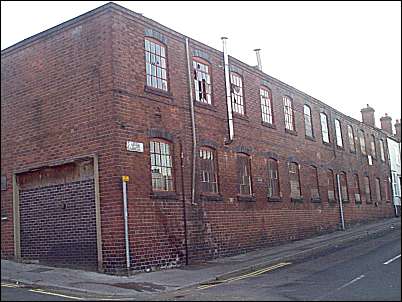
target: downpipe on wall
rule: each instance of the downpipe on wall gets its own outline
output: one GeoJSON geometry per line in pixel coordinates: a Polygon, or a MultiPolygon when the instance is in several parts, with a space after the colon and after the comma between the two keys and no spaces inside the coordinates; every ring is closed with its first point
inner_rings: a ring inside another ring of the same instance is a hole
{"type": "Polygon", "coordinates": [[[339,202],[340,214],[342,230],[344,231],[345,229],[344,217],[343,210],[343,206],[341,193],[340,178],[338,172],[336,176],[337,181],[338,193],[339,202]]]}
{"type": "Polygon", "coordinates": [[[129,246],[128,225],[128,216],[127,189],[127,185],[129,178],[128,176],[122,176],[122,180],[123,198],[123,202],[124,222],[125,242],[126,262],[127,275],[130,271],[130,250],[129,246]]]}
{"type": "Polygon", "coordinates": [[[226,88],[227,108],[228,123],[229,133],[229,138],[225,143],[225,144],[229,144],[233,141],[234,137],[233,115],[232,109],[231,92],[231,87],[229,73],[229,63],[228,58],[227,45],[226,43],[227,37],[222,37],[222,38],[224,61],[225,84],[226,88]]]}

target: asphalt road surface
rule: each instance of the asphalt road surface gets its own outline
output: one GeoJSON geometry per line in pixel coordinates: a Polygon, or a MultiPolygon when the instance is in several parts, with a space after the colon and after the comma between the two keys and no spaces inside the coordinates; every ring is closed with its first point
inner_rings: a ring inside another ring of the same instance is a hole
{"type": "MultiPolygon", "coordinates": [[[[235,300],[240,301],[273,300],[292,301],[296,300],[319,301],[333,301],[337,300],[348,301],[401,301],[401,231],[397,230],[377,238],[355,242],[350,245],[294,262],[284,262],[249,273],[233,277],[220,283],[200,285],[190,288],[162,294],[157,297],[153,296],[152,300],[167,301],[222,301],[235,300]]],[[[1,301],[69,301],[86,298],[76,293],[68,293],[62,294],[55,291],[45,290],[39,292],[34,289],[9,287],[13,285],[2,284],[1,301]]]]}

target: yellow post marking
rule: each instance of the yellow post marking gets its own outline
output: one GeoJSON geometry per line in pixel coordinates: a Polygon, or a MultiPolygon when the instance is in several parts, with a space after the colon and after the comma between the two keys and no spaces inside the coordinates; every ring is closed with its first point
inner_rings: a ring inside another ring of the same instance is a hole
{"type": "Polygon", "coordinates": [[[197,289],[204,289],[214,287],[224,283],[227,283],[240,280],[251,277],[254,277],[262,274],[275,269],[291,264],[292,263],[285,262],[284,263],[280,263],[267,268],[260,269],[256,271],[239,276],[223,280],[220,282],[216,284],[207,284],[199,286],[197,289]]]}
{"type": "Polygon", "coordinates": [[[60,294],[49,292],[39,289],[30,289],[29,291],[38,293],[50,295],[62,297],[67,298],[78,300],[82,300],[83,298],[72,296],[71,296],[60,294]]]}

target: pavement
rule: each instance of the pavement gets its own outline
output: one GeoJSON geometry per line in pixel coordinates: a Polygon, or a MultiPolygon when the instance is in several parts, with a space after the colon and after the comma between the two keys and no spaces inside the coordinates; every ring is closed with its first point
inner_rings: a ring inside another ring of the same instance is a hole
{"type": "Polygon", "coordinates": [[[234,256],[215,259],[204,263],[157,271],[137,273],[130,276],[118,276],[73,269],[49,267],[44,265],[19,263],[8,260],[1,260],[1,275],[2,283],[18,283],[37,288],[44,288],[79,293],[81,297],[128,299],[156,299],[160,294],[201,284],[205,284],[242,274],[282,262],[300,260],[347,246],[353,244],[358,240],[365,240],[369,238],[374,238],[401,228],[401,217],[395,217],[367,223],[350,226],[344,231],[337,231],[307,239],[295,241],[278,246],[264,248],[234,256]]]}

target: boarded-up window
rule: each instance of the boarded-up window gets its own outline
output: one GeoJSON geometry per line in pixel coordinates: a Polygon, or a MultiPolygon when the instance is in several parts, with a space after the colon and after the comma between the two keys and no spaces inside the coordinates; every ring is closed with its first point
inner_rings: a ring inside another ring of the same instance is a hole
{"type": "Polygon", "coordinates": [[[297,163],[293,162],[289,164],[289,174],[291,193],[291,198],[301,198],[300,176],[299,173],[299,166],[297,163]]]}
{"type": "Polygon", "coordinates": [[[321,128],[322,134],[322,138],[324,142],[329,143],[330,141],[329,131],[328,124],[328,119],[326,114],[324,113],[320,113],[321,128]]]}
{"type": "Polygon", "coordinates": [[[339,178],[340,176],[340,183],[341,191],[342,201],[347,201],[349,200],[348,196],[348,192],[347,179],[346,174],[345,172],[341,172],[339,178]]]}
{"type": "Polygon", "coordinates": [[[355,201],[356,203],[360,203],[361,201],[361,196],[360,187],[359,178],[357,174],[354,174],[353,176],[354,182],[354,186],[355,192],[354,197],[355,195],[355,201]]]}
{"type": "Polygon", "coordinates": [[[380,143],[380,152],[381,160],[384,161],[385,161],[385,157],[384,146],[384,142],[381,138],[380,143]]]}
{"type": "Polygon", "coordinates": [[[365,194],[366,202],[370,202],[372,201],[371,194],[370,181],[368,176],[365,176],[364,179],[364,184],[365,194]]]}
{"type": "Polygon", "coordinates": [[[366,148],[365,139],[365,135],[363,130],[359,130],[358,132],[359,140],[361,151],[362,154],[365,155],[366,155],[366,148]]]}
{"type": "Polygon", "coordinates": [[[330,170],[330,168],[327,172],[327,177],[328,195],[328,200],[330,201],[334,201],[338,198],[336,198],[335,183],[334,173],[333,170],[330,170]]]}
{"type": "Polygon", "coordinates": [[[385,199],[387,202],[390,201],[390,185],[388,180],[386,178],[384,181],[384,187],[385,199]]]}
{"type": "Polygon", "coordinates": [[[218,192],[217,173],[216,166],[215,153],[212,149],[208,148],[200,148],[200,186],[201,192],[216,193],[218,192]]]}
{"type": "Polygon", "coordinates": [[[311,188],[311,198],[314,199],[319,199],[320,197],[319,192],[319,188],[318,173],[317,168],[314,166],[310,166],[310,170],[311,184],[310,182],[311,188]]]}
{"type": "Polygon", "coordinates": [[[343,147],[343,140],[342,135],[341,124],[339,120],[337,119],[335,119],[335,126],[336,142],[337,146],[342,147],[343,147]]]}
{"type": "Polygon", "coordinates": [[[373,157],[376,157],[376,149],[375,136],[373,135],[371,135],[371,139],[370,143],[371,149],[371,153],[373,157]]]}
{"type": "Polygon", "coordinates": [[[161,141],[151,141],[150,144],[151,162],[152,182],[152,186],[153,190],[160,191],[173,191],[173,183],[172,166],[172,162],[171,149],[169,144],[161,141]]]}
{"type": "Polygon", "coordinates": [[[237,157],[237,165],[239,181],[239,193],[242,195],[252,195],[251,182],[251,165],[249,156],[248,156],[244,154],[238,154],[237,157]]]}
{"type": "Polygon", "coordinates": [[[278,161],[272,158],[268,160],[268,197],[279,197],[280,195],[279,179],[278,166],[278,161]]]}

